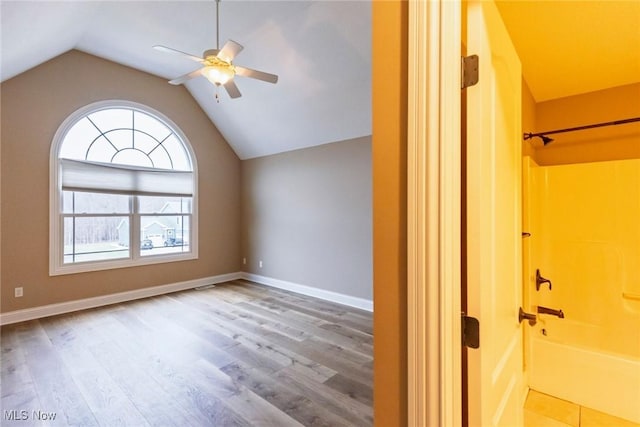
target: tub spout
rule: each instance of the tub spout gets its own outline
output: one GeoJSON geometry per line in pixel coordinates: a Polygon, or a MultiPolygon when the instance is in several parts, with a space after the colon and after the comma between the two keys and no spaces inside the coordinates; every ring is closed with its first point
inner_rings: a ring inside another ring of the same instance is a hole
{"type": "Polygon", "coordinates": [[[540,314],[547,314],[556,316],[560,318],[564,318],[564,314],[562,310],[556,310],[541,306],[537,306],[537,312],[540,314]]]}

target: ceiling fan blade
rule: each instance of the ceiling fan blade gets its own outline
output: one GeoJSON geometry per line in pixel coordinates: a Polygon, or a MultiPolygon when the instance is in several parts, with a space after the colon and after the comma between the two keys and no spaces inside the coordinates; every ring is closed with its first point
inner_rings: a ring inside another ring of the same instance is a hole
{"type": "Polygon", "coordinates": [[[243,48],[243,46],[236,42],[232,40],[228,40],[222,48],[217,55],[217,57],[223,60],[228,62],[232,61],[235,57],[243,48]]]}
{"type": "Polygon", "coordinates": [[[241,94],[237,86],[234,82],[232,78],[223,85],[226,90],[231,98],[237,98],[241,96],[241,94]]]}
{"type": "Polygon", "coordinates": [[[194,61],[201,63],[205,60],[204,59],[200,57],[184,52],[175,49],[160,45],[154,45],[153,48],[160,51],[173,54],[177,54],[183,56],[184,56],[194,61]]]}
{"type": "Polygon", "coordinates": [[[244,77],[248,77],[256,79],[275,84],[278,80],[278,76],[276,75],[236,65],[234,67],[237,74],[244,77]]]}
{"type": "Polygon", "coordinates": [[[174,85],[179,85],[195,77],[198,77],[202,72],[202,68],[200,68],[196,70],[189,73],[176,78],[168,82],[171,84],[174,85]]]}

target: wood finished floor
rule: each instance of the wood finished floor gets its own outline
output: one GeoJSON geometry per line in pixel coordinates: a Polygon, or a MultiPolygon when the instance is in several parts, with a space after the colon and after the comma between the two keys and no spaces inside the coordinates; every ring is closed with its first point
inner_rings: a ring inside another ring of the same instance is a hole
{"type": "Polygon", "coordinates": [[[96,426],[126,425],[185,426],[369,426],[373,424],[372,397],[372,318],[371,313],[239,280],[200,291],[192,290],[6,326],[1,329],[1,426],[57,425],[96,426]],[[55,414],[55,420],[38,421],[55,414]]]}

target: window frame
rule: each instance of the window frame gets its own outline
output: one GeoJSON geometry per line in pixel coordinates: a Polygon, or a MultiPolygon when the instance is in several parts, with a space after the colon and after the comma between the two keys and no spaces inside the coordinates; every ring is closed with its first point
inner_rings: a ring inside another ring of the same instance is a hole
{"type": "Polygon", "coordinates": [[[50,149],[49,230],[49,275],[52,276],[159,264],[198,259],[198,174],[196,157],[188,138],[174,122],[162,113],[146,105],[130,101],[114,99],[95,102],[80,108],[68,116],[59,127],[54,136],[50,149]],[[64,230],[63,193],[61,179],[60,149],[67,133],[79,120],[92,113],[102,110],[117,108],[136,110],[158,120],[170,129],[182,143],[189,158],[193,175],[193,193],[191,197],[190,230],[190,250],[186,252],[150,255],[141,255],[140,238],[140,220],[145,214],[140,213],[137,204],[137,196],[129,195],[132,204],[129,215],[130,231],[129,257],[118,259],[80,262],[64,264],[64,230]]]}

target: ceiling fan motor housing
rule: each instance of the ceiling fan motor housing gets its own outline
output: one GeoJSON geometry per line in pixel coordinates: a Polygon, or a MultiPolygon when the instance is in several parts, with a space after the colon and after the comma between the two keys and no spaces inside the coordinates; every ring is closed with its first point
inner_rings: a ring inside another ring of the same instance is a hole
{"type": "Polygon", "coordinates": [[[220,51],[219,49],[208,49],[203,52],[203,58],[207,59],[207,60],[212,58],[210,57],[217,57],[217,56],[220,51]]]}

